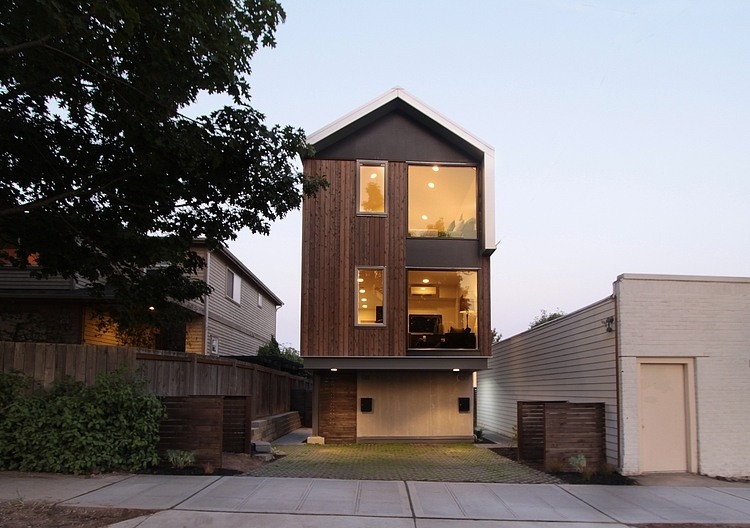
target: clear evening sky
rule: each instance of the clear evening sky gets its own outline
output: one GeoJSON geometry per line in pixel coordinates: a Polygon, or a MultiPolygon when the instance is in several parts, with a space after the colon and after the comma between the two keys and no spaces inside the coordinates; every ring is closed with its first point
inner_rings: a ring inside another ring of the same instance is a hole
{"type": "MultiPolygon", "coordinates": [[[[261,50],[253,61],[252,106],[266,114],[268,122],[298,126],[310,134],[397,85],[496,148],[496,236],[500,243],[492,259],[492,324],[505,338],[525,330],[541,309],[570,312],[610,295],[611,284],[620,273],[750,276],[750,1],[700,1],[552,0],[478,1],[280,0],[288,17],[277,33],[277,48],[261,50]]],[[[286,303],[278,313],[277,338],[283,343],[299,346],[300,257],[301,215],[297,212],[274,224],[269,238],[242,233],[228,247],[286,303]]],[[[198,111],[207,112],[222,99],[204,97],[198,111]]]]}

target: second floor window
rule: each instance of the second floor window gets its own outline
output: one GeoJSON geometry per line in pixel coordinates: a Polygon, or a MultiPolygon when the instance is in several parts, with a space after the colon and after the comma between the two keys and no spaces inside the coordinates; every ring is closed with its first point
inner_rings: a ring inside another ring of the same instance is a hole
{"type": "Polygon", "coordinates": [[[381,267],[358,267],[355,274],[356,276],[356,325],[372,325],[383,326],[385,323],[384,317],[385,299],[385,268],[381,267]]]}
{"type": "Polygon", "coordinates": [[[231,270],[227,269],[226,282],[226,296],[230,298],[234,301],[239,304],[241,299],[241,278],[237,275],[231,270]]]}
{"type": "Polygon", "coordinates": [[[386,204],[386,162],[380,162],[358,161],[357,196],[357,214],[364,215],[384,215],[387,213],[386,204]]]}
{"type": "Polygon", "coordinates": [[[475,167],[432,165],[410,165],[408,169],[408,237],[477,239],[477,172],[475,167]]]}

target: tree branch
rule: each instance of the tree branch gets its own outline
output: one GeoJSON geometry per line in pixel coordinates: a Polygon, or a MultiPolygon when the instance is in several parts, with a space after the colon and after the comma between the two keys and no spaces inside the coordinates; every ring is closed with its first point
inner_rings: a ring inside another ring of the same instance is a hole
{"type": "Polygon", "coordinates": [[[109,181],[102,185],[86,189],[71,190],[31,202],[23,205],[1,209],[0,212],[0,217],[9,216],[15,214],[28,212],[34,210],[70,197],[84,197],[92,195],[105,190],[110,186],[126,178],[126,176],[122,176],[109,181]]]}
{"type": "Polygon", "coordinates": [[[0,48],[0,55],[10,55],[29,48],[45,45],[46,42],[50,39],[50,35],[48,35],[36,40],[27,42],[13,46],[11,46],[0,48]]]}

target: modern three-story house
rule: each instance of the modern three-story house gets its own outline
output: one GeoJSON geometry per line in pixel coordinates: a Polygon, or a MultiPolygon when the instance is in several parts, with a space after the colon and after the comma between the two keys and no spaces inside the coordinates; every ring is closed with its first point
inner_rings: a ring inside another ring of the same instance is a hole
{"type": "Polygon", "coordinates": [[[307,369],[314,372],[313,433],[331,443],[366,441],[470,441],[473,436],[473,372],[486,368],[491,351],[490,304],[490,256],[494,250],[494,149],[398,87],[308,136],[317,154],[304,160],[305,174],[326,177],[330,187],[305,200],[303,207],[301,352],[307,369]]]}

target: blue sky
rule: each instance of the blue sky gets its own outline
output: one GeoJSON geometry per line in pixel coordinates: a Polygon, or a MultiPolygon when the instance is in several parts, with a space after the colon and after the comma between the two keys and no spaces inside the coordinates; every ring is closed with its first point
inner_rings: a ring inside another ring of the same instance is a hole
{"type": "MultiPolygon", "coordinates": [[[[277,33],[278,47],[260,51],[253,62],[252,103],[272,123],[291,124],[311,133],[398,85],[496,148],[496,233],[500,243],[492,261],[492,325],[506,337],[522,332],[541,309],[571,312],[611,294],[611,284],[620,273],[642,273],[749,276],[750,268],[750,1],[599,1],[595,0],[437,1],[375,1],[281,0],[288,17],[277,33]]],[[[301,215],[296,213],[273,225],[269,238],[242,234],[229,246],[286,304],[278,313],[278,341],[299,346],[300,251],[301,215]]],[[[200,111],[208,111],[222,100],[208,97],[200,101],[200,111]]]]}

